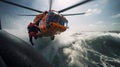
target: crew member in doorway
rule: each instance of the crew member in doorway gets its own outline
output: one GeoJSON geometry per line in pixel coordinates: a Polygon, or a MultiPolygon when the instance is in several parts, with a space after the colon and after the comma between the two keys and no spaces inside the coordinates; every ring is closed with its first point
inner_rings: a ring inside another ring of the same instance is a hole
{"type": "Polygon", "coordinates": [[[38,26],[34,23],[30,23],[27,28],[28,29],[29,39],[29,40],[32,45],[34,45],[33,41],[32,41],[34,36],[35,39],[37,39],[37,35],[40,30],[38,26]]]}

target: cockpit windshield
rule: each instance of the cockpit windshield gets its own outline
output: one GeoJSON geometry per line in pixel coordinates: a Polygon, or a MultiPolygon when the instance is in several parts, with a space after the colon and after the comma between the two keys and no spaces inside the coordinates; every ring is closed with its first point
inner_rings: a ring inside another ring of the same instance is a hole
{"type": "Polygon", "coordinates": [[[68,22],[65,17],[62,16],[58,14],[51,12],[48,13],[48,18],[46,22],[47,23],[53,22],[58,23],[64,26],[66,22],[67,24],[68,22]]]}

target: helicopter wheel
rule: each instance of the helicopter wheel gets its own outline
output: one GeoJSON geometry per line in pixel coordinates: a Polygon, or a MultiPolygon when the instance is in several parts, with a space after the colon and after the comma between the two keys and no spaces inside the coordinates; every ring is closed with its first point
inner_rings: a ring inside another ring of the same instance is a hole
{"type": "Polygon", "coordinates": [[[52,41],[53,40],[55,39],[55,38],[54,34],[53,36],[50,37],[52,41]]]}

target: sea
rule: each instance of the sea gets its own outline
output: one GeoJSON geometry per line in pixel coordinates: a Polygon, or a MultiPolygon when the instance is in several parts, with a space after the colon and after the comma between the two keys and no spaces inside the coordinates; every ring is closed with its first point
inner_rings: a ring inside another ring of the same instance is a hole
{"type": "Polygon", "coordinates": [[[120,67],[120,32],[113,31],[110,31],[106,32],[84,32],[64,33],[56,36],[55,40],[51,41],[50,38],[40,38],[35,41],[35,45],[33,47],[37,49],[40,53],[42,53],[45,58],[49,61],[49,63],[53,65],[53,67],[120,67]]]}

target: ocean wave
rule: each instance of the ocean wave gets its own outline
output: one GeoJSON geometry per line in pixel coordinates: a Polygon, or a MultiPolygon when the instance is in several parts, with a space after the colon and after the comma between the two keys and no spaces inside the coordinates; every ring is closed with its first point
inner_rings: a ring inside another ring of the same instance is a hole
{"type": "Polygon", "coordinates": [[[64,34],[61,35],[56,37],[57,38],[53,41],[48,40],[50,39],[39,39],[37,43],[38,45],[35,46],[48,60],[54,67],[119,67],[120,65],[120,47],[120,34],[118,33],[102,32],[83,32],[79,33],[76,33],[68,35],[64,34]],[[46,47],[40,47],[44,45],[46,47]]]}

